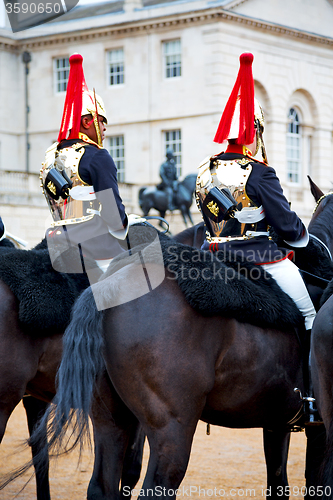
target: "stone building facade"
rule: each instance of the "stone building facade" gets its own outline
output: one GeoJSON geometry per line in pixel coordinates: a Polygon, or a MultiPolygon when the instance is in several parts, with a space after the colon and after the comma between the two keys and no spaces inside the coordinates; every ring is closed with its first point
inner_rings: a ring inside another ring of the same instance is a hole
{"type": "MultiPolygon", "coordinates": [[[[47,208],[38,186],[38,173],[45,149],[57,138],[65,96],[63,83],[68,57],[76,51],[83,55],[86,80],[89,88],[94,88],[104,99],[108,114],[106,146],[118,162],[120,189],[128,210],[140,213],[136,196],[140,186],[159,183],[159,166],[164,161],[166,147],[171,144],[175,149],[181,176],[194,172],[203,158],[220,151],[222,147],[212,142],[223,109],[237,75],[240,54],[245,51],[254,53],[253,70],[257,97],[262,103],[266,117],[265,141],[269,162],[277,171],[286,195],[299,215],[308,223],[314,203],[309,191],[307,174],[325,191],[331,189],[333,177],[333,40],[332,36],[333,4],[332,0],[217,0],[179,0],[162,3],[158,0],[120,0],[79,6],[54,22],[13,35],[7,27],[0,30],[0,176],[9,186],[0,185],[0,208],[10,231],[17,231],[32,244],[42,237],[47,208]],[[24,194],[17,191],[15,177],[21,175],[25,186],[24,194]],[[31,61],[26,66],[22,61],[23,51],[31,54],[31,61]],[[26,114],[25,87],[26,80],[29,112],[26,114]]],[[[171,229],[175,231],[183,227],[177,216],[173,216],[171,229]]],[[[201,220],[194,203],[195,220],[201,220]]]]}

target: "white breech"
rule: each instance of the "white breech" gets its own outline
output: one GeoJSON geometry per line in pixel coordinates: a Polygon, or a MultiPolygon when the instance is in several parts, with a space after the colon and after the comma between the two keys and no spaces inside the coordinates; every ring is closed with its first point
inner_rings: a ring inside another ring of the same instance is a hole
{"type": "Polygon", "coordinates": [[[268,272],[269,272],[276,281],[282,290],[291,297],[304,317],[305,319],[305,326],[306,330],[311,329],[316,313],[316,312],[301,275],[297,266],[289,259],[283,259],[285,260],[270,264],[263,264],[262,267],[268,272]]]}

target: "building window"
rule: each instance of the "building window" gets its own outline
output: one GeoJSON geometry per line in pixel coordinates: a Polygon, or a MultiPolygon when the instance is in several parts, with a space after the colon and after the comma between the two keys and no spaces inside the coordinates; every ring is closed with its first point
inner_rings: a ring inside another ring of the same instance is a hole
{"type": "Polygon", "coordinates": [[[117,168],[117,180],[121,183],[125,182],[125,154],[124,135],[118,136],[113,136],[109,138],[109,151],[114,161],[117,168]]]}
{"type": "Polygon", "coordinates": [[[164,74],[166,78],[172,78],[181,76],[181,42],[179,39],[177,40],[168,41],[163,43],[164,63],[164,74]]]}
{"type": "Polygon", "coordinates": [[[164,134],[165,141],[164,139],[165,147],[165,154],[168,148],[174,149],[173,150],[176,163],[178,178],[181,174],[181,170],[182,166],[181,161],[182,160],[181,153],[182,150],[181,145],[181,130],[171,130],[169,131],[165,131],[164,134]]]}
{"type": "Polygon", "coordinates": [[[297,111],[292,107],[289,112],[288,121],[287,144],[287,179],[289,183],[299,184],[301,179],[301,149],[302,145],[301,128],[299,117],[297,111]]]}
{"type": "Polygon", "coordinates": [[[108,76],[108,83],[110,86],[124,84],[124,53],[123,48],[115,49],[107,52],[108,76]]]}
{"type": "Polygon", "coordinates": [[[65,58],[60,58],[54,59],[54,78],[55,92],[57,93],[66,92],[70,66],[68,57],[63,57],[65,58]]]}

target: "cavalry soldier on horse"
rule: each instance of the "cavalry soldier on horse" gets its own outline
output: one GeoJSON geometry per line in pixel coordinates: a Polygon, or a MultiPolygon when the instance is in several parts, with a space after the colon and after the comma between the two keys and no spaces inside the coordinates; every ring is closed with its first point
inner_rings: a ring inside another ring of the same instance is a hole
{"type": "MultiPolygon", "coordinates": [[[[218,143],[228,142],[227,150],[206,160],[199,167],[196,198],[207,228],[206,239],[202,248],[213,251],[224,250],[226,258],[234,259],[237,255],[262,267],[269,272],[279,285],[281,289],[293,299],[305,319],[306,338],[309,338],[316,312],[298,268],[292,261],[293,251],[287,247],[306,247],[309,239],[307,230],[297,214],[291,210],[274,169],[268,166],[262,134],[264,129],[264,115],[260,104],[254,97],[254,83],[252,73],[253,54],[241,54],[240,59],[240,68],[237,80],[225,108],[214,140],[218,143]],[[286,248],[279,248],[269,235],[269,226],[287,243],[286,248]],[[262,162],[254,158],[260,148],[262,155],[262,162]]],[[[310,397],[310,386],[306,389],[310,397]]]]}
{"type": "Polygon", "coordinates": [[[79,246],[81,258],[92,257],[103,270],[114,256],[122,252],[130,223],[143,220],[133,215],[127,215],[118,190],[116,166],[111,156],[103,146],[107,121],[107,116],[102,98],[93,91],[89,91],[85,81],[82,65],[83,57],[79,54],[75,54],[70,57],[70,70],[63,116],[58,141],[48,148],[41,170],[42,187],[54,221],[47,235],[49,248],[62,242],[65,246],[79,246]]]}
{"type": "Polygon", "coordinates": [[[168,147],[166,154],[167,160],[161,165],[160,170],[160,175],[162,182],[156,187],[159,189],[164,190],[167,195],[168,199],[168,210],[173,211],[177,208],[174,198],[178,188],[178,178],[176,165],[174,155],[173,149],[168,147]]]}

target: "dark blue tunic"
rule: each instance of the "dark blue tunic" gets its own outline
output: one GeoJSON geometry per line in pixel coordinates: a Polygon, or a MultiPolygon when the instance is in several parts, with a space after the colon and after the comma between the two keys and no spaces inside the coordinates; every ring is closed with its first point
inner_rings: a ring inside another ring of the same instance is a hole
{"type": "MultiPolygon", "coordinates": [[[[248,179],[246,186],[246,192],[251,201],[258,207],[262,205],[265,211],[265,218],[256,224],[256,231],[267,231],[267,226],[274,228],[277,234],[285,240],[293,242],[297,241],[304,235],[306,230],[304,224],[294,211],[291,210],[288,202],[283,193],[282,187],[274,169],[256,161],[249,161],[252,167],[252,171],[248,179]]],[[[286,248],[279,248],[268,236],[258,236],[253,238],[240,241],[236,240],[224,243],[214,244],[210,244],[207,240],[202,248],[216,251],[221,249],[232,259],[235,253],[240,256],[251,261],[256,264],[262,264],[279,261],[287,257],[292,257],[292,252],[286,248]]],[[[248,158],[242,154],[232,153],[222,153],[215,158],[223,160],[231,160],[244,158],[248,158]]]]}
{"type": "MultiPolygon", "coordinates": [[[[95,260],[112,258],[123,251],[117,238],[113,237],[109,232],[109,228],[113,231],[121,230],[127,225],[127,217],[125,213],[125,209],[120,196],[117,181],[117,170],[114,161],[106,149],[100,149],[92,144],[84,143],[85,151],[80,161],[78,171],[79,177],[87,184],[93,186],[97,199],[102,204],[101,216],[96,215],[90,220],[76,224],[67,225],[66,228],[70,240],[72,244],[81,244],[83,255],[94,258],[95,260]],[[112,189],[113,197],[110,191],[112,189]]],[[[67,241],[64,233],[65,229],[59,225],[54,232],[54,236],[58,241],[62,240],[67,241]]],[[[83,141],[79,139],[64,141],[57,146],[59,150],[83,141]]]]}

